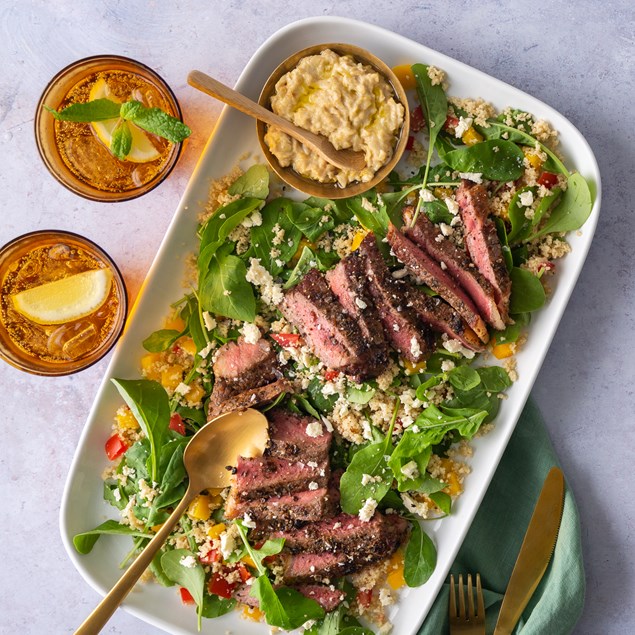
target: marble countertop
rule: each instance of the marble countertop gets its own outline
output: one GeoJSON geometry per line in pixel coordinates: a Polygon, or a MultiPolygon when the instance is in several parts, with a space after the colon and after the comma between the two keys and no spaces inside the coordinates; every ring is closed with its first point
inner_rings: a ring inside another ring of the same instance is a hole
{"type": "MultiPolygon", "coordinates": [[[[123,271],[132,299],[136,296],[201,151],[220,111],[220,105],[185,85],[188,70],[198,67],[231,85],[258,46],[277,29],[304,16],[339,15],[373,22],[467,63],[538,97],[567,116],[590,142],[602,172],[604,194],[599,225],[588,259],[533,391],[581,510],[588,601],[575,633],[627,634],[635,632],[635,531],[635,498],[632,494],[635,441],[634,253],[635,217],[629,196],[635,145],[632,110],[635,55],[634,10],[627,0],[577,2],[521,3],[492,0],[425,3],[402,0],[376,4],[371,12],[365,0],[270,2],[235,0],[214,3],[185,0],[169,3],[152,0],[134,2],[2,0],[0,10],[0,189],[5,192],[1,206],[0,245],[27,231],[49,228],[73,230],[94,240],[111,255],[123,271]],[[38,156],[33,134],[33,112],[43,87],[58,70],[78,58],[101,53],[116,53],[137,59],[156,69],[175,90],[193,134],[175,171],[162,186],[136,201],[111,205],[88,202],[63,189],[47,172],[38,156]]],[[[79,435],[107,364],[106,359],[82,373],[64,378],[43,378],[26,375],[0,362],[0,381],[4,403],[0,439],[0,540],[4,554],[0,590],[1,633],[71,633],[99,600],[74,569],[63,548],[58,529],[58,513],[64,483],[79,435]]],[[[111,634],[160,633],[120,610],[104,630],[111,634]]]]}

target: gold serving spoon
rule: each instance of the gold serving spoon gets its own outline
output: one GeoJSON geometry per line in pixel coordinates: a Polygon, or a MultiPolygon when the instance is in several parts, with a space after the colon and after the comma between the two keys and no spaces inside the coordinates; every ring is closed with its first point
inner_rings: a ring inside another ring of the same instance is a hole
{"type": "Polygon", "coordinates": [[[281,130],[313,150],[329,163],[341,169],[359,172],[366,166],[365,156],[363,152],[346,149],[337,150],[326,137],[311,132],[299,127],[211,77],[195,69],[188,74],[188,83],[195,88],[217,99],[256,119],[260,120],[281,130]]]}
{"type": "Polygon", "coordinates": [[[206,489],[227,487],[230,483],[231,473],[225,466],[235,465],[238,456],[249,457],[262,455],[268,440],[268,426],[266,417],[257,410],[248,409],[224,414],[211,420],[192,437],[185,450],[183,460],[189,479],[189,485],[182,500],[145,548],[137,557],[117,583],[76,631],[74,635],[93,635],[99,633],[149,565],[156,553],[171,533],[181,516],[196,496],[206,489]]]}

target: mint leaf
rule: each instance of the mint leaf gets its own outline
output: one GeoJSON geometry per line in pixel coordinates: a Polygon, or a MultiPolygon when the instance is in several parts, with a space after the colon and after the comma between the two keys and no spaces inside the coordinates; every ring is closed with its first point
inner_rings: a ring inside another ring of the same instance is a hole
{"type": "Polygon", "coordinates": [[[173,143],[178,143],[190,136],[191,130],[187,125],[158,108],[146,108],[139,101],[131,100],[121,105],[121,117],[133,123],[142,129],[148,132],[162,137],[173,143]]]}
{"type": "Polygon", "coordinates": [[[257,164],[252,166],[229,187],[228,193],[232,195],[240,195],[244,197],[255,197],[265,200],[269,193],[269,173],[266,166],[261,164],[257,164]]]}
{"type": "Polygon", "coordinates": [[[125,160],[130,151],[132,144],[132,134],[128,124],[125,120],[121,119],[118,123],[113,132],[110,144],[110,150],[114,156],[121,160],[125,160]]]}
{"type": "Polygon", "coordinates": [[[83,122],[88,122],[101,121],[120,117],[121,104],[104,98],[95,100],[85,103],[78,103],[70,105],[59,112],[47,106],[43,107],[57,119],[62,121],[83,122]]]}

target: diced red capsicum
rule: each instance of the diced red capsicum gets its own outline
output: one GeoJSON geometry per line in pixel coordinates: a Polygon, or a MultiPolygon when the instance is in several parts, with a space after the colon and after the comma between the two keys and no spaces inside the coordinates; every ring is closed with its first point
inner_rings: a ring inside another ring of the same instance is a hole
{"type": "Polygon", "coordinates": [[[411,111],[410,116],[410,128],[411,132],[417,132],[421,130],[425,127],[425,119],[420,104],[415,109],[411,111]]]}
{"type": "Polygon", "coordinates": [[[339,376],[340,372],[332,369],[328,369],[324,372],[323,376],[326,381],[331,381],[339,376]]]}
{"type": "Polygon", "coordinates": [[[548,172],[544,172],[537,178],[537,183],[549,189],[551,189],[558,184],[558,175],[553,173],[548,172]]]}
{"type": "MultiPolygon", "coordinates": [[[[208,590],[210,593],[226,599],[231,598],[232,594],[238,583],[232,583],[228,582],[223,573],[218,572],[213,574],[208,583],[208,590]]],[[[227,573],[226,569],[225,573],[227,573]]]]}
{"type": "Polygon", "coordinates": [[[189,591],[185,588],[181,587],[179,590],[180,595],[182,603],[185,604],[195,604],[195,601],[193,597],[189,591]]]}
{"type": "Polygon", "coordinates": [[[180,414],[175,413],[171,415],[169,425],[169,429],[174,431],[184,436],[186,432],[185,425],[182,418],[180,414]]]}
{"type": "Polygon", "coordinates": [[[414,136],[410,135],[407,140],[405,148],[407,151],[411,151],[413,149],[415,140],[414,136]]]}
{"type": "Polygon", "coordinates": [[[212,565],[213,563],[222,562],[222,554],[215,549],[210,549],[205,556],[199,557],[200,563],[207,565],[212,565]]]}
{"type": "Polygon", "coordinates": [[[241,580],[243,583],[253,577],[251,573],[246,565],[242,563],[239,563],[237,567],[241,580]]]}
{"type": "Polygon", "coordinates": [[[372,599],[372,589],[363,590],[358,592],[356,597],[358,602],[362,607],[367,608],[370,606],[372,599]]]}
{"type": "Polygon", "coordinates": [[[456,117],[449,115],[448,115],[444,124],[443,127],[445,130],[454,129],[458,125],[459,121],[456,117]]]}
{"type": "Polygon", "coordinates": [[[119,434],[115,433],[106,441],[105,446],[105,451],[109,460],[113,461],[115,460],[125,453],[128,448],[128,446],[119,434]]]}
{"type": "Polygon", "coordinates": [[[272,339],[282,347],[298,347],[302,346],[302,339],[299,334],[287,333],[280,333],[278,334],[271,334],[272,339]]]}

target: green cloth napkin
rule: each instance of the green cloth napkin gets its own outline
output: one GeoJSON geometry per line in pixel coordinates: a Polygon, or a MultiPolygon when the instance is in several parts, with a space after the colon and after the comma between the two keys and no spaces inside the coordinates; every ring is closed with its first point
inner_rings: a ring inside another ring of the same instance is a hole
{"type": "MultiPolygon", "coordinates": [[[[539,411],[531,400],[526,405],[479,510],[451,569],[454,574],[480,573],[484,591],[488,634],[493,632],[503,596],[540,491],[549,469],[559,463],[539,411]]],[[[524,612],[514,632],[526,635],[563,635],[571,633],[582,611],[585,592],[585,582],[580,535],[580,522],[573,494],[567,486],[562,521],[553,557],[545,574],[524,612]]],[[[445,583],[419,632],[419,635],[436,635],[449,632],[448,612],[449,596],[449,583],[445,583]]]]}

